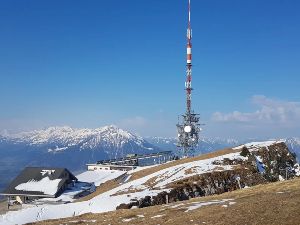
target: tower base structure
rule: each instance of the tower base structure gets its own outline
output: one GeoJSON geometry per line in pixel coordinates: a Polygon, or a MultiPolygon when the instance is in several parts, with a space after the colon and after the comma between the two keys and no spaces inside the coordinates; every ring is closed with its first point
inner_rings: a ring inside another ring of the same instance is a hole
{"type": "Polygon", "coordinates": [[[186,157],[193,156],[194,151],[195,149],[198,145],[199,138],[199,134],[201,130],[199,122],[200,119],[199,114],[188,112],[185,113],[185,114],[181,116],[182,120],[178,122],[177,126],[178,136],[178,140],[177,145],[182,151],[183,156],[186,157]]]}

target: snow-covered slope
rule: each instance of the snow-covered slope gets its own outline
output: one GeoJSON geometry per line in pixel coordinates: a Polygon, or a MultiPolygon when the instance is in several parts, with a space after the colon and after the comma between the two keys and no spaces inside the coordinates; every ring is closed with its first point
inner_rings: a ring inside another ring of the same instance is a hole
{"type": "Polygon", "coordinates": [[[126,173],[125,171],[107,170],[109,171],[103,170],[97,171],[86,171],[76,176],[77,177],[79,181],[86,182],[90,183],[93,182],[95,186],[100,186],[101,184],[113,179],[117,178],[126,173]]]}
{"type": "MultiPolygon", "coordinates": [[[[195,176],[199,178],[202,175],[222,172],[226,173],[225,178],[221,176],[218,182],[213,180],[209,183],[218,184],[214,189],[223,189],[221,182],[225,179],[230,179],[229,175],[234,177],[237,180],[234,170],[237,169],[239,178],[239,184],[243,184],[243,171],[240,166],[247,165],[245,166],[253,165],[245,160],[250,160],[250,156],[241,156],[241,151],[244,146],[240,146],[231,152],[209,158],[197,159],[188,162],[184,161],[172,164],[167,168],[156,171],[135,180],[120,184],[118,187],[101,194],[88,201],[52,206],[54,205],[43,205],[35,207],[23,209],[16,212],[10,212],[0,217],[0,224],[19,224],[57,218],[70,217],[87,213],[97,213],[115,210],[117,206],[123,203],[128,204],[134,199],[144,198],[146,196],[156,196],[164,191],[169,192],[172,183],[188,179],[195,176]],[[242,164],[237,165],[237,161],[242,164]]],[[[262,151],[267,151],[267,156],[272,150],[275,155],[282,154],[289,156],[286,146],[280,141],[279,142],[273,141],[274,142],[251,143],[246,145],[250,153],[257,154],[262,154],[262,151]]],[[[251,169],[245,168],[245,179],[251,173],[251,169]]],[[[211,191],[212,185],[204,187],[203,191],[211,191]]],[[[264,179],[260,174],[254,171],[254,176],[260,176],[264,179]]],[[[192,184],[197,185],[197,180],[193,180],[192,184]]],[[[229,182],[225,181],[227,185],[233,181],[229,182]]],[[[204,183],[203,179],[199,184],[204,183]]],[[[210,175],[208,180],[211,180],[210,175]]]]}

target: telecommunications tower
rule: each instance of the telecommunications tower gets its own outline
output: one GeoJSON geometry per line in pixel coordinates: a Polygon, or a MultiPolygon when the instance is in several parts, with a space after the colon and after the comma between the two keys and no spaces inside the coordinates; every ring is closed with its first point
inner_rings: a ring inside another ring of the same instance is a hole
{"type": "Polygon", "coordinates": [[[191,5],[189,0],[188,3],[188,17],[187,40],[187,54],[186,77],[185,87],[186,93],[186,110],[185,114],[181,116],[181,121],[179,121],[177,125],[178,135],[178,139],[177,146],[181,149],[183,153],[186,157],[192,154],[194,149],[198,144],[200,130],[201,130],[199,122],[200,119],[199,114],[194,113],[194,112],[191,108],[191,104],[192,82],[192,43],[191,14],[191,5]]]}

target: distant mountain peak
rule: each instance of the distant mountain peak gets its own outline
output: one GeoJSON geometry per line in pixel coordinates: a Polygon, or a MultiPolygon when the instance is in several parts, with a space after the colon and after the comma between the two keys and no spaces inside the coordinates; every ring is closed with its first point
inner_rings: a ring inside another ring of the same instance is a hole
{"type": "Polygon", "coordinates": [[[137,151],[143,149],[146,151],[153,150],[156,148],[150,144],[141,137],[137,135],[131,133],[120,128],[115,125],[108,125],[106,126],[93,129],[83,128],[74,128],[67,126],[54,126],[43,129],[26,132],[22,132],[15,135],[11,135],[9,138],[14,141],[20,143],[25,143],[29,145],[45,145],[50,146],[48,152],[59,152],[67,150],[75,146],[76,147],[82,150],[87,149],[95,150],[96,149],[109,149],[116,150],[125,148],[132,149],[131,151],[137,151]]]}
{"type": "Polygon", "coordinates": [[[115,129],[113,130],[120,129],[120,128],[115,125],[107,125],[100,128],[104,130],[108,130],[115,129]]]}

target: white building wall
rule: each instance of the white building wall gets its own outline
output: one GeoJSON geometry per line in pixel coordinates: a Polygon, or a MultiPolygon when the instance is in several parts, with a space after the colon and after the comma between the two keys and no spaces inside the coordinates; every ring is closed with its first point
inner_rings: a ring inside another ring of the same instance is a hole
{"type": "Polygon", "coordinates": [[[92,165],[94,164],[89,164],[91,165],[87,165],[89,171],[102,170],[110,170],[110,166],[108,166],[97,164],[92,165]]]}

